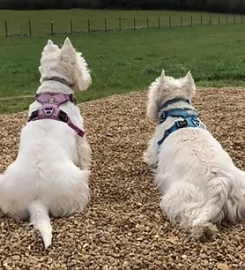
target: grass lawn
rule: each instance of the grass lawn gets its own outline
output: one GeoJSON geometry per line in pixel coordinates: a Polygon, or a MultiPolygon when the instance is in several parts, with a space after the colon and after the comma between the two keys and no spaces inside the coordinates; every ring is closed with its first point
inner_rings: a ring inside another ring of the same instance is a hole
{"type": "MultiPolygon", "coordinates": [[[[163,67],[167,75],[182,76],[190,69],[198,86],[245,86],[245,37],[244,33],[245,25],[239,24],[236,25],[228,25],[197,27],[169,28],[158,29],[100,33],[74,35],[70,37],[75,47],[82,51],[89,64],[92,73],[93,85],[89,91],[76,94],[79,102],[85,101],[113,94],[135,90],[146,89],[153,79],[160,74],[163,67]]],[[[23,95],[33,95],[39,83],[39,77],[38,68],[41,51],[49,36],[37,36],[32,38],[24,37],[12,37],[8,38],[0,37],[0,113],[21,111],[27,109],[32,98],[15,98],[23,95]],[[2,99],[9,96],[16,97],[12,99],[2,99]]],[[[65,35],[57,35],[52,37],[53,41],[59,44],[65,40],[65,35]]]]}
{"type": "Polygon", "coordinates": [[[88,18],[90,25],[90,31],[98,30],[103,31],[106,29],[110,30],[114,30],[134,28],[134,17],[135,19],[135,28],[147,28],[147,16],[149,28],[160,27],[168,27],[170,23],[171,26],[190,25],[209,25],[210,23],[215,24],[227,24],[241,23],[245,19],[240,15],[229,15],[199,12],[157,11],[140,11],[90,10],[76,9],[74,10],[56,10],[34,11],[20,11],[0,10],[0,24],[3,24],[0,28],[0,36],[5,36],[5,28],[4,21],[7,21],[9,35],[29,35],[29,19],[31,22],[32,35],[40,34],[51,33],[51,28],[50,21],[53,20],[53,29],[54,33],[71,33],[70,20],[72,20],[72,31],[77,32],[88,32],[88,18]],[[105,24],[105,18],[106,20],[106,27],[105,24]],[[119,23],[119,18],[121,19],[119,23]]]}

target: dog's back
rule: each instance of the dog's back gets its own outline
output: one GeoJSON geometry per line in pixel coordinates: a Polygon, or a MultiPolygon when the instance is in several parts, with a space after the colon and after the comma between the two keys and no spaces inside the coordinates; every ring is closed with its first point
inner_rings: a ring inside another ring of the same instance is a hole
{"type": "MultiPolygon", "coordinates": [[[[72,190],[76,191],[77,185],[83,185],[84,188],[87,189],[88,172],[83,172],[76,166],[77,160],[76,138],[73,130],[64,123],[53,120],[41,120],[28,123],[22,130],[18,156],[16,160],[6,171],[2,177],[0,192],[0,204],[5,212],[17,215],[22,218],[22,213],[24,213],[31,201],[38,198],[44,202],[49,209],[59,197],[66,202],[64,196],[75,198],[71,191],[72,190]]],[[[53,215],[57,216],[59,215],[53,207],[53,215]]]]}
{"type": "Polygon", "coordinates": [[[158,116],[158,124],[156,128],[155,133],[149,144],[145,157],[147,162],[150,166],[157,164],[156,184],[160,189],[163,194],[162,200],[160,206],[168,216],[170,220],[178,221],[182,226],[192,228],[194,236],[200,237],[207,231],[212,234],[214,228],[212,223],[219,223],[225,218],[233,222],[239,221],[245,219],[245,190],[244,177],[245,173],[240,172],[236,167],[228,154],[206,128],[198,118],[198,114],[191,104],[191,100],[195,93],[196,88],[190,72],[184,78],[176,79],[167,77],[163,71],[161,76],[149,87],[147,116],[155,120],[158,116]]]}
{"type": "Polygon", "coordinates": [[[52,230],[50,223],[49,214],[56,217],[69,215],[77,211],[82,211],[88,203],[90,197],[88,183],[89,172],[87,168],[90,163],[90,147],[84,135],[83,121],[78,107],[74,105],[73,90],[85,90],[90,85],[91,81],[86,62],[75,50],[67,38],[61,50],[49,40],[42,54],[40,71],[41,75],[41,84],[37,91],[36,101],[29,107],[28,122],[21,132],[18,156],[1,177],[0,188],[0,207],[2,211],[15,219],[25,219],[29,217],[31,222],[41,233],[46,247],[51,244],[52,230]],[[50,103],[46,101],[46,97],[51,95],[50,103]]]}

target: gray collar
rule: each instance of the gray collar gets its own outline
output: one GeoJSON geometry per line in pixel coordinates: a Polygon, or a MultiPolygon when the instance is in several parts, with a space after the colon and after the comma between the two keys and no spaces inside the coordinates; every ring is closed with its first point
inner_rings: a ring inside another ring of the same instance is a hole
{"type": "Polygon", "coordinates": [[[55,77],[51,77],[49,78],[47,77],[43,78],[43,81],[56,81],[61,83],[67,86],[73,90],[74,85],[69,83],[64,79],[59,77],[57,77],[53,76],[55,77]]]}

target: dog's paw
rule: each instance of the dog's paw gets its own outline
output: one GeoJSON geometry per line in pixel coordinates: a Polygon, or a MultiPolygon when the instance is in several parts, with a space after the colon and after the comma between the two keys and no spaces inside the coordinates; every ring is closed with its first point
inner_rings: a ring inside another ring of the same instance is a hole
{"type": "Polygon", "coordinates": [[[152,159],[151,159],[148,157],[147,157],[146,153],[144,153],[142,159],[143,163],[147,164],[152,171],[155,172],[156,172],[157,166],[157,161],[153,162],[152,159]]]}
{"type": "Polygon", "coordinates": [[[216,234],[218,231],[217,226],[211,223],[207,223],[203,225],[199,225],[193,226],[191,233],[193,238],[197,240],[200,240],[213,239],[216,234]]]}
{"type": "Polygon", "coordinates": [[[146,152],[144,152],[142,158],[142,162],[143,162],[149,165],[149,158],[148,160],[146,152]]]}

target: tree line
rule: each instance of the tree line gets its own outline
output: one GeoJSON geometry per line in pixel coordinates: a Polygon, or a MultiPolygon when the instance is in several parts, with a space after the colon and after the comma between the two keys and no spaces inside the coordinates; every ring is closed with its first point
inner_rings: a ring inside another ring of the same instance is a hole
{"type": "Polygon", "coordinates": [[[66,9],[77,8],[100,9],[138,9],[149,10],[158,9],[181,10],[204,11],[213,12],[232,13],[236,13],[245,14],[245,0],[0,0],[0,9],[7,9],[28,10],[37,9],[66,9]]]}

